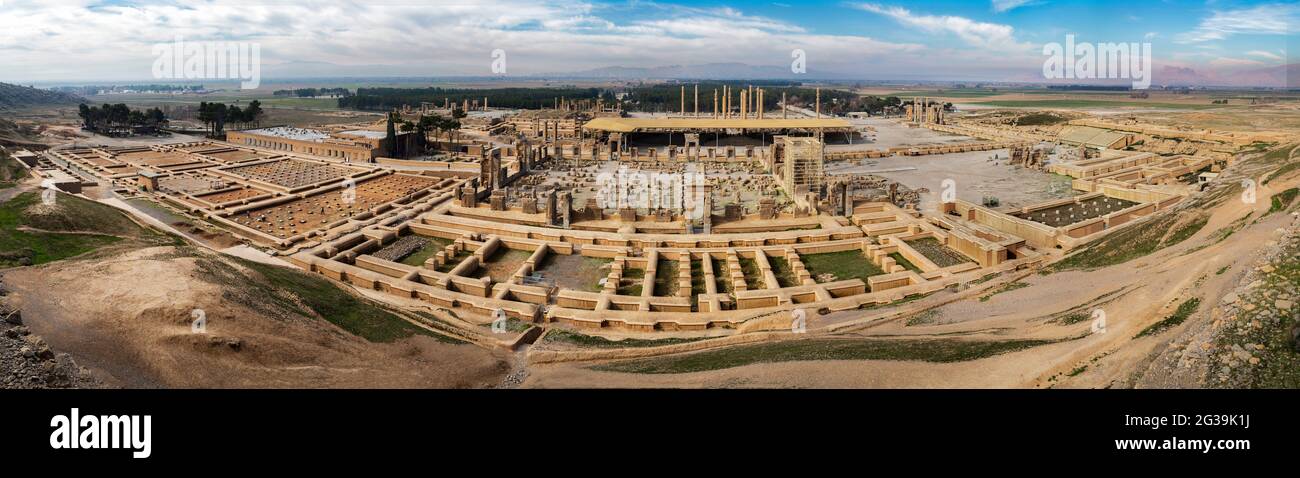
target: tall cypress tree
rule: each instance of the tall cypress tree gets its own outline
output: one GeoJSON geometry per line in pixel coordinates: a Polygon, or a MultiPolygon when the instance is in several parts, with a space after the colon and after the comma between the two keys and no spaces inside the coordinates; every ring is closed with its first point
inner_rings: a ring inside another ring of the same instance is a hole
{"type": "Polygon", "coordinates": [[[395,157],[401,157],[397,140],[396,135],[393,115],[391,112],[387,118],[385,143],[389,154],[395,157]]]}

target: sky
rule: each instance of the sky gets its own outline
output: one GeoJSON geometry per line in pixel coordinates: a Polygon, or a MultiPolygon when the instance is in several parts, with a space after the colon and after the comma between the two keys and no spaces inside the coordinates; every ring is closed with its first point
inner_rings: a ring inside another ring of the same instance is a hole
{"type": "Polygon", "coordinates": [[[563,74],[605,67],[650,67],[731,63],[790,68],[793,50],[803,51],[809,77],[850,77],[871,80],[1044,81],[1044,44],[1065,42],[1067,34],[1084,43],[1150,43],[1157,82],[1267,83],[1278,79],[1257,73],[1298,62],[1287,54],[1296,46],[1300,3],[1267,1],[1079,0],[843,1],[602,1],[536,0],[430,1],[200,0],[144,1],[0,0],[0,81],[23,83],[152,80],[158,44],[210,41],[258,44],[265,77],[304,71],[381,76],[518,76],[563,74]],[[505,72],[493,72],[494,50],[505,52],[505,72]]]}

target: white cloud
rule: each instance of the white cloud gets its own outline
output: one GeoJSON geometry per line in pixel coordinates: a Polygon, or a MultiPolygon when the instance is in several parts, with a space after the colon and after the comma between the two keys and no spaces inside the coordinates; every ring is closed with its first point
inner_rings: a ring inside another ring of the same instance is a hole
{"type": "Polygon", "coordinates": [[[1269,60],[1276,61],[1283,61],[1284,57],[1279,54],[1271,52],[1259,50],[1254,50],[1246,52],[1246,56],[1252,56],[1269,60]]]}
{"type": "Polygon", "coordinates": [[[1254,60],[1233,58],[1224,57],[1211,60],[1206,63],[1213,67],[1226,70],[1229,69],[1252,68],[1266,66],[1266,64],[1262,62],[1254,60]]]}
{"type": "Polygon", "coordinates": [[[1204,18],[1194,30],[1178,35],[1175,41],[1181,43],[1194,43],[1221,40],[1237,34],[1287,35],[1293,33],[1290,26],[1300,24],[1300,5],[1292,4],[1268,4],[1244,9],[1213,11],[1210,16],[1204,18]]]}
{"type": "Polygon", "coordinates": [[[1014,28],[1008,25],[975,21],[968,18],[948,15],[932,15],[916,14],[904,8],[895,6],[884,6],[872,3],[862,3],[854,6],[863,10],[892,18],[900,23],[933,33],[950,33],[960,38],[969,45],[980,49],[1002,51],[1027,51],[1033,48],[1029,44],[1016,41],[1014,37],[1014,28]]]}
{"type": "MultiPolygon", "coordinates": [[[[481,0],[474,2],[361,1],[285,0],[175,0],[153,4],[98,5],[94,2],[70,2],[51,8],[47,2],[6,0],[0,15],[0,80],[139,79],[149,77],[153,44],[170,42],[179,34],[187,41],[230,40],[260,42],[263,62],[268,66],[291,62],[322,62],[343,65],[388,65],[398,72],[418,71],[423,75],[489,75],[492,49],[507,51],[511,75],[566,72],[608,66],[652,66],[736,62],[758,65],[789,65],[791,49],[802,48],[809,54],[809,71],[830,71],[833,65],[858,68],[896,53],[922,51],[922,45],[881,41],[867,36],[818,34],[793,23],[747,14],[732,8],[705,9],[646,3],[637,3],[635,17],[609,15],[622,5],[598,5],[575,0],[481,0]]],[[[392,71],[374,71],[379,77],[392,71]]]]}
{"type": "Polygon", "coordinates": [[[991,0],[993,11],[1000,13],[1011,10],[1033,2],[1033,0],[991,0]]]}

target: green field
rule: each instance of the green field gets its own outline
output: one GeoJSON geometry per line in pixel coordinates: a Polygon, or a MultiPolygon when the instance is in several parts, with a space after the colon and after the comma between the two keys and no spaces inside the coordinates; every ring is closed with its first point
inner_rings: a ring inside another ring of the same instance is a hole
{"type": "Polygon", "coordinates": [[[557,328],[553,328],[545,335],[544,342],[595,348],[617,348],[648,347],[670,345],[692,342],[705,338],[674,338],[652,339],[632,339],[612,340],[597,336],[588,335],[557,328]]]}
{"type": "Polygon", "coordinates": [[[1169,329],[1178,325],[1185,321],[1191,314],[1195,312],[1199,305],[1200,299],[1194,297],[1182,302],[1173,314],[1141,331],[1133,338],[1139,338],[1150,335],[1154,335],[1169,329]]]}
{"type": "Polygon", "coordinates": [[[126,237],[162,237],[135,224],[121,212],[111,207],[65,194],[58,194],[53,205],[44,205],[39,192],[25,192],[0,205],[0,267],[42,264],[80,255],[121,241],[126,237]]]}
{"type": "Polygon", "coordinates": [[[1009,91],[1003,91],[979,89],[959,89],[955,90],[938,90],[916,91],[901,91],[893,92],[881,95],[873,95],[871,96],[886,97],[894,96],[901,98],[921,97],[960,98],[980,98],[1007,94],[1009,91]]]}
{"type": "Polygon", "coordinates": [[[1089,270],[1119,264],[1148,255],[1158,250],[1178,244],[1196,234],[1209,220],[1208,214],[1193,212],[1185,214],[1176,214],[1168,213],[1125,228],[1108,235],[1077,250],[1064,259],[1053,264],[1042,273],[1075,269],[1089,270]]]}
{"type": "Polygon", "coordinates": [[[840,252],[802,255],[801,259],[806,268],[816,281],[819,274],[830,274],[834,276],[834,280],[847,280],[859,277],[865,284],[869,277],[885,273],[858,250],[849,250],[840,252]]]}
{"type": "Polygon", "coordinates": [[[679,355],[615,362],[591,367],[596,370],[632,373],[663,374],[684,373],[724,369],[759,363],[820,360],[888,360],[937,362],[941,363],[974,360],[1056,342],[1051,340],[1017,340],[995,341],[939,340],[930,339],[908,340],[876,339],[861,340],[839,339],[808,339],[748,345],[679,355]]]}
{"type": "Polygon", "coordinates": [[[451,240],[435,237],[426,237],[429,241],[424,247],[404,257],[400,262],[407,265],[416,266],[422,266],[426,260],[445,249],[446,246],[452,243],[451,240]]]}
{"type": "Polygon", "coordinates": [[[984,106],[1014,108],[1137,108],[1181,109],[1190,110],[1201,110],[1225,107],[1225,105],[1182,103],[1175,103],[1110,100],[1046,99],[1044,100],[999,100],[976,102],[969,103],[984,106]]]}
{"type": "Polygon", "coordinates": [[[769,263],[773,272],[776,277],[780,287],[790,287],[798,285],[797,279],[788,261],[785,257],[769,257],[769,263]]]}
{"type": "Polygon", "coordinates": [[[336,98],[299,98],[272,97],[268,98],[257,98],[266,107],[293,108],[323,109],[334,110],[338,109],[338,102],[336,98]]]}
{"type": "Polygon", "coordinates": [[[678,261],[665,259],[661,258],[658,262],[656,269],[656,274],[654,280],[654,295],[661,297],[670,297],[676,295],[678,288],[678,273],[679,265],[678,261]]]}
{"type": "Polygon", "coordinates": [[[289,314],[310,318],[319,318],[334,324],[348,332],[373,342],[390,342],[415,335],[425,335],[444,340],[442,336],[411,323],[378,304],[351,294],[322,276],[305,273],[296,269],[270,265],[238,258],[228,258],[243,267],[243,271],[221,259],[202,258],[199,262],[205,280],[228,286],[231,294],[247,296],[249,306],[273,317],[289,314]]]}
{"type": "Polygon", "coordinates": [[[0,189],[12,187],[16,185],[28,176],[27,170],[18,161],[11,158],[7,153],[0,151],[0,189]]]}

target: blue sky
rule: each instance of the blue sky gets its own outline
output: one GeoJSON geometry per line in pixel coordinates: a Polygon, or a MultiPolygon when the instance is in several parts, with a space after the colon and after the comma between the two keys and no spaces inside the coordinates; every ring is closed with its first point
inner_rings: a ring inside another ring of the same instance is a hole
{"type": "Polygon", "coordinates": [[[875,79],[1042,81],[1043,45],[1074,34],[1079,42],[1150,42],[1158,72],[1209,83],[1252,81],[1250,73],[1290,63],[1288,44],[1295,46],[1300,3],[1265,1],[1064,0],[870,1],[652,1],[496,0],[465,1],[181,0],[154,1],[0,0],[0,54],[9,65],[0,71],[0,81],[30,81],[143,78],[148,77],[153,45],[181,36],[190,41],[244,41],[259,44],[268,71],[298,63],[379,68],[378,75],[487,75],[492,49],[509,53],[509,74],[526,75],[568,72],[610,66],[644,67],[732,62],[781,67],[789,64],[792,49],[806,51],[809,72],[875,79]]]}

